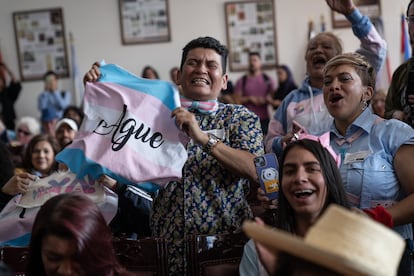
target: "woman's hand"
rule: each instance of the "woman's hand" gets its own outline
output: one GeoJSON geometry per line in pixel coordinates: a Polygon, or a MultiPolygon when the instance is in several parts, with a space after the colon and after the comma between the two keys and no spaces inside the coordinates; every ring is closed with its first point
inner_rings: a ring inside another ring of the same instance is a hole
{"type": "Polygon", "coordinates": [[[348,15],[352,13],[356,8],[352,0],[326,0],[326,2],[330,8],[334,11],[335,11],[344,15],[348,15]]]}
{"type": "Polygon", "coordinates": [[[102,175],[98,180],[98,183],[105,186],[113,191],[115,191],[116,186],[117,182],[116,180],[106,175],[102,175]]]}
{"type": "MultiPolygon", "coordinates": [[[[267,248],[260,243],[259,242],[255,242],[256,250],[258,254],[260,261],[265,268],[269,275],[273,275],[276,270],[277,260],[277,253],[274,251],[272,251],[267,248]]],[[[266,224],[260,218],[256,217],[255,220],[256,223],[262,226],[266,224]]]]}
{"type": "Polygon", "coordinates": [[[27,173],[21,173],[12,177],[1,189],[2,192],[6,194],[14,196],[20,193],[23,194],[27,191],[29,184],[37,179],[37,176],[27,173]]]}
{"type": "Polygon", "coordinates": [[[261,203],[262,207],[265,209],[273,209],[273,210],[278,208],[278,203],[277,199],[271,200],[267,197],[265,191],[261,188],[259,187],[257,190],[257,198],[261,203]]]}

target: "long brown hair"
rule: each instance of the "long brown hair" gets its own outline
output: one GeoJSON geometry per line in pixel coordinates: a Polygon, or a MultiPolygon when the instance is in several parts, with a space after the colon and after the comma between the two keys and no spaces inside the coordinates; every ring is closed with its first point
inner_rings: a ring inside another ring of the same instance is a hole
{"type": "Polygon", "coordinates": [[[42,241],[46,235],[55,235],[62,238],[75,240],[77,249],[76,259],[80,266],[84,275],[103,275],[107,276],[118,275],[130,275],[119,263],[115,254],[112,243],[112,235],[108,226],[104,218],[96,204],[84,195],[77,193],[66,193],[54,197],[48,200],[41,208],[36,217],[32,231],[30,245],[30,251],[27,275],[45,275],[41,254],[42,241]]]}
{"type": "MultiPolygon", "coordinates": [[[[33,167],[32,160],[32,156],[34,149],[35,146],[40,142],[44,141],[48,142],[51,146],[53,150],[55,156],[57,155],[60,150],[60,146],[57,141],[54,137],[47,134],[38,134],[32,138],[27,146],[23,159],[23,168],[28,171],[33,171],[37,170],[33,167]]],[[[58,170],[58,164],[55,160],[54,163],[50,169],[49,174],[54,171],[58,170]]]]}
{"type": "MultiPolygon", "coordinates": [[[[342,178],[339,170],[335,161],[327,150],[318,142],[306,139],[302,139],[288,144],[283,153],[280,159],[279,178],[281,184],[283,180],[283,166],[286,157],[293,148],[300,147],[312,153],[319,162],[322,168],[322,173],[327,189],[327,196],[324,209],[331,203],[337,204],[346,208],[350,208],[346,195],[345,189],[343,185],[342,178]]],[[[278,206],[278,214],[276,224],[278,228],[283,229],[290,232],[294,232],[294,225],[295,213],[293,209],[292,209],[283,192],[283,188],[279,191],[278,206]]]]}

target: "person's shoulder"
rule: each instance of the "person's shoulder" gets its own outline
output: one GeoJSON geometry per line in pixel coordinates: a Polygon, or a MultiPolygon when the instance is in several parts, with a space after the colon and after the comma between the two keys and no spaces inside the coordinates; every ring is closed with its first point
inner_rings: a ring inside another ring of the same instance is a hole
{"type": "Polygon", "coordinates": [[[378,118],[374,123],[373,125],[374,135],[380,135],[378,136],[384,135],[388,137],[393,136],[412,136],[408,138],[414,137],[414,130],[411,126],[404,122],[400,120],[394,119],[385,119],[378,117],[378,118]]]}
{"type": "Polygon", "coordinates": [[[297,87],[297,88],[290,91],[283,100],[283,102],[298,102],[305,99],[308,99],[310,95],[309,96],[309,91],[303,86],[299,87],[297,87]]]}
{"type": "Polygon", "coordinates": [[[243,105],[237,104],[232,104],[220,103],[221,109],[225,112],[243,112],[248,111],[250,110],[243,105]]]}
{"type": "Polygon", "coordinates": [[[221,108],[224,113],[229,114],[234,118],[235,117],[253,117],[257,116],[256,114],[249,109],[243,105],[235,104],[227,104],[221,103],[222,107],[221,108]]]}
{"type": "Polygon", "coordinates": [[[372,130],[370,134],[371,139],[380,141],[379,143],[385,147],[392,148],[396,149],[397,148],[404,144],[413,144],[414,138],[414,129],[409,125],[399,120],[395,119],[385,119],[373,125],[372,130]]]}
{"type": "Polygon", "coordinates": [[[406,128],[410,131],[413,131],[414,134],[414,130],[411,126],[404,122],[400,120],[396,119],[384,119],[378,124],[382,124],[381,123],[388,127],[406,128]]]}

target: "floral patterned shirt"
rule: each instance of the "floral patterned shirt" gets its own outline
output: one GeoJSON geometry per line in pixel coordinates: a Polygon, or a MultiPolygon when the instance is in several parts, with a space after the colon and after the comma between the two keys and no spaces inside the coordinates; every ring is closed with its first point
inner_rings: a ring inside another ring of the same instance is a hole
{"type": "MultiPolygon", "coordinates": [[[[217,234],[234,230],[239,228],[244,220],[252,217],[252,212],[244,195],[249,184],[248,180],[235,175],[220,164],[215,158],[204,151],[202,146],[195,143],[191,140],[187,145],[188,159],[183,168],[183,176],[181,180],[169,183],[165,188],[160,190],[158,195],[153,204],[153,213],[151,219],[151,225],[153,236],[167,238],[168,245],[170,272],[174,274],[185,275],[185,246],[184,241],[187,234],[217,234]]],[[[231,105],[219,103],[219,109],[213,114],[194,113],[200,123],[200,127],[203,131],[211,133],[219,137],[222,142],[232,148],[246,150],[256,155],[264,154],[263,141],[263,135],[261,130],[259,118],[252,112],[240,105],[231,105]]]]}

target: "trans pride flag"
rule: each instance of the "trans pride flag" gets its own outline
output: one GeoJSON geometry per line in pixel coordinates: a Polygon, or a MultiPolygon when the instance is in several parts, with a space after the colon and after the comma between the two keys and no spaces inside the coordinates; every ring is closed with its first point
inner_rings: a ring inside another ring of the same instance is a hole
{"type": "Polygon", "coordinates": [[[4,245],[15,246],[28,246],[30,239],[33,224],[36,216],[41,207],[48,199],[59,194],[75,192],[84,194],[96,203],[105,219],[108,224],[116,215],[118,203],[118,196],[113,192],[96,181],[89,176],[81,179],[71,172],[57,172],[49,176],[29,183],[26,193],[17,195],[9,201],[0,213],[0,247],[4,245]]]}
{"type": "Polygon", "coordinates": [[[101,76],[98,82],[86,84],[83,103],[85,116],[79,131],[72,144],[57,155],[57,161],[64,163],[79,177],[90,175],[96,179],[105,174],[123,183],[130,184],[145,182],[151,182],[162,186],[171,181],[182,177],[182,168],[187,159],[187,154],[185,145],[188,140],[184,133],[179,130],[171,116],[171,111],[180,106],[179,94],[176,88],[168,82],[164,81],[139,78],[118,66],[111,64],[100,66],[101,76]]]}

